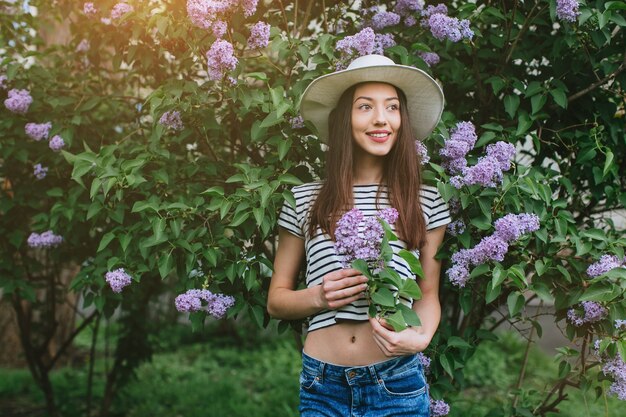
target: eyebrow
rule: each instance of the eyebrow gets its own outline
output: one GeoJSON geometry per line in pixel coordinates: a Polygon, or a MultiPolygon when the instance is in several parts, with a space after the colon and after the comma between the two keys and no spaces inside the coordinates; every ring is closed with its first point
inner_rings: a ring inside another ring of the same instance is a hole
{"type": "MultiPolygon", "coordinates": [[[[353,101],[355,102],[360,99],[364,99],[367,100],[372,101],[374,100],[370,97],[363,96],[359,96],[353,101]]],[[[384,100],[386,101],[395,100],[399,100],[399,98],[397,97],[390,97],[384,100]]]]}

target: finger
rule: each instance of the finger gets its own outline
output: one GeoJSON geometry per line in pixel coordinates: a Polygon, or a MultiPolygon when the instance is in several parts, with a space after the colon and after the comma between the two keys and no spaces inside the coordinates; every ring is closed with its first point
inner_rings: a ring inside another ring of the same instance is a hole
{"type": "Polygon", "coordinates": [[[387,328],[388,324],[383,318],[377,317],[373,318],[369,318],[373,331],[376,333],[381,335],[388,339],[390,335],[391,334],[396,333],[391,329],[387,328]]]}
{"type": "Polygon", "coordinates": [[[364,293],[360,293],[356,295],[351,297],[329,302],[329,307],[332,309],[336,309],[344,306],[359,300],[363,298],[364,297],[364,293]]]}
{"type": "Polygon", "coordinates": [[[327,299],[332,300],[338,300],[354,296],[363,292],[367,287],[365,283],[360,285],[351,287],[337,290],[327,293],[327,299]]]}
{"type": "Polygon", "coordinates": [[[376,334],[373,334],[374,338],[373,336],[375,342],[381,351],[386,356],[393,356],[392,352],[388,349],[384,340],[385,339],[380,338],[380,336],[376,334]]]}
{"type": "Polygon", "coordinates": [[[355,287],[360,287],[364,285],[367,287],[365,284],[367,282],[367,278],[363,279],[360,277],[356,277],[352,278],[344,278],[340,280],[332,280],[324,282],[324,289],[327,291],[336,291],[348,288],[355,287]]]}

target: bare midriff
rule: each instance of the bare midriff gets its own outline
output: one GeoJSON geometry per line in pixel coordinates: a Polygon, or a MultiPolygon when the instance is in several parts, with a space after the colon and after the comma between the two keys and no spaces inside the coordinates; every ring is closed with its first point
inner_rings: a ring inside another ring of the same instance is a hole
{"type": "Polygon", "coordinates": [[[307,355],[324,362],[345,366],[363,366],[391,359],[383,354],[373,338],[371,324],[367,321],[343,321],[334,325],[309,332],[304,345],[304,351],[307,355]]]}

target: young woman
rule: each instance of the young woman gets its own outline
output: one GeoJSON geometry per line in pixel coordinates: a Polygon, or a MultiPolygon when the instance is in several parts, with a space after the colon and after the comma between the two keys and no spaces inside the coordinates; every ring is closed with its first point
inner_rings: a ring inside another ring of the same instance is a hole
{"type": "Polygon", "coordinates": [[[450,219],[447,207],[435,188],[421,184],[420,163],[414,140],[426,137],[437,124],[443,109],[443,94],[438,84],[422,70],[397,64],[382,55],[368,55],[354,60],[347,69],[323,76],[313,81],[302,96],[301,109],[303,118],[312,122],[328,145],[326,180],[294,187],[295,209],[286,202],[279,218],[279,241],[269,293],[268,310],[271,316],[286,320],[308,318],[308,330],[302,355],[303,365],[300,381],[300,412],[302,416],[429,416],[429,399],[422,365],[417,355],[427,347],[438,326],[440,315],[438,293],[440,262],[434,258],[450,219]],[[392,243],[394,269],[405,279],[415,279],[405,261],[396,254],[404,247],[419,254],[425,277],[418,281],[424,297],[412,304],[423,325],[394,333],[381,319],[368,317],[365,292],[367,279],[354,269],[343,267],[333,245],[336,221],[347,211],[356,206],[367,216],[374,216],[382,208],[395,207],[400,215],[392,227],[401,240],[392,243]],[[302,261],[306,261],[306,289],[296,289],[302,261]]]}

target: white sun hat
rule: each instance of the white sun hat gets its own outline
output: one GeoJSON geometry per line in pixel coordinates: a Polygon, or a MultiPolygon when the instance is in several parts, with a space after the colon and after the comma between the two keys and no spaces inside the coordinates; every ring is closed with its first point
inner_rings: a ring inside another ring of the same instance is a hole
{"type": "Polygon", "coordinates": [[[343,92],[350,87],[361,82],[382,82],[394,85],[403,91],[406,96],[409,116],[416,139],[422,140],[431,133],[439,121],[444,108],[444,96],[440,85],[430,76],[422,70],[409,66],[395,64],[391,59],[381,55],[372,54],[359,57],[352,61],[346,69],[321,76],[312,81],[303,93],[300,106],[300,112],[304,120],[310,121],[316,128],[322,141],[328,142],[328,118],[330,113],[336,106],[343,92]]]}

